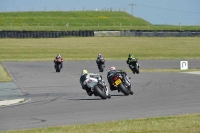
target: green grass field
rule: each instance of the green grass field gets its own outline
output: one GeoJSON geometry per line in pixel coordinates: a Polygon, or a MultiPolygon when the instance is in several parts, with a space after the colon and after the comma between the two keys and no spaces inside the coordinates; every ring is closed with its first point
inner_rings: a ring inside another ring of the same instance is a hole
{"type": "Polygon", "coordinates": [[[38,31],[36,30],[43,31],[50,31],[83,30],[200,30],[200,25],[184,26],[177,24],[176,26],[172,25],[163,24],[159,25],[153,25],[141,18],[131,16],[131,15],[125,12],[113,11],[114,12],[108,11],[71,11],[67,12],[56,11],[52,12],[1,12],[0,15],[0,30],[25,30],[30,31],[28,30],[38,31]],[[66,27],[66,24],[68,24],[68,27],[66,27]]]}
{"type": "Polygon", "coordinates": [[[42,128],[26,130],[21,130],[13,131],[1,132],[4,133],[199,133],[200,131],[200,115],[198,114],[194,114],[190,115],[173,116],[167,117],[150,118],[142,119],[144,118],[129,120],[114,121],[110,122],[97,123],[82,125],[78,125],[60,126],[56,127],[42,128]]]}
{"type": "Polygon", "coordinates": [[[95,60],[98,53],[102,53],[107,60],[126,60],[129,53],[134,54],[140,60],[170,59],[200,59],[200,44],[199,46],[200,38],[198,37],[193,37],[177,38],[173,37],[163,38],[158,38],[154,37],[150,38],[146,37],[142,38],[136,37],[92,37],[87,38],[79,37],[74,37],[72,38],[46,39],[0,39],[0,61],[52,61],[55,56],[59,53],[64,57],[64,60],[95,60]]]}

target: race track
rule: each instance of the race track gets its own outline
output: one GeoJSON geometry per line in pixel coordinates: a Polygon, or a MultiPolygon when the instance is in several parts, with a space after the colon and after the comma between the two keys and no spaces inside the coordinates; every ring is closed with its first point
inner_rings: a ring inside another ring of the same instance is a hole
{"type": "MultiPolygon", "coordinates": [[[[64,67],[61,71],[61,73],[56,73],[52,62],[3,62],[3,64],[13,77],[16,85],[19,89],[29,101],[18,105],[4,107],[0,107],[0,131],[6,131],[8,130],[34,128],[62,125],[81,124],[117,120],[163,116],[184,114],[193,113],[200,113],[200,83],[199,85],[200,75],[196,74],[178,73],[160,73],[142,72],[138,75],[134,75],[128,71],[128,75],[131,77],[131,81],[135,95],[126,96],[116,91],[111,92],[112,99],[102,100],[98,97],[93,96],[89,97],[81,87],[79,81],[81,70],[84,68],[91,72],[97,73],[98,71],[95,61],[69,61],[64,63],[64,67]]],[[[173,68],[180,68],[180,61],[176,60],[171,61],[139,61],[143,69],[173,68]]],[[[117,68],[129,70],[125,61],[106,61],[106,70],[101,74],[107,83],[106,76],[109,67],[114,66],[117,68]]],[[[189,63],[189,68],[200,68],[200,60],[191,60],[189,63]]]]}

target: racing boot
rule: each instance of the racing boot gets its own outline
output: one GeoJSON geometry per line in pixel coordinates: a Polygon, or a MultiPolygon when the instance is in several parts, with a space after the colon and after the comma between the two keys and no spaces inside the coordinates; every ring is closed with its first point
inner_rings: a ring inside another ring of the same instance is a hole
{"type": "Polygon", "coordinates": [[[93,95],[93,92],[91,91],[87,93],[90,97],[91,96],[93,95]]]}
{"type": "Polygon", "coordinates": [[[107,98],[110,99],[111,97],[110,93],[109,95],[108,93],[107,98]]]}
{"type": "Polygon", "coordinates": [[[129,88],[130,92],[129,90],[131,96],[132,95],[135,93],[132,91],[132,89],[131,85],[129,88]]]}

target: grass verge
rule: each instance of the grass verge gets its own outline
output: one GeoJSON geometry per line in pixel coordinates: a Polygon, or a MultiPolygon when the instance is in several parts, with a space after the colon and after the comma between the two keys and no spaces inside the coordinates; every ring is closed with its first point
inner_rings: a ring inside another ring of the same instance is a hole
{"type": "Polygon", "coordinates": [[[106,60],[126,60],[129,53],[134,54],[140,60],[175,59],[200,59],[200,44],[199,46],[200,38],[198,37],[191,37],[177,38],[173,37],[163,38],[158,38],[154,37],[150,38],[146,37],[142,38],[138,37],[90,37],[86,38],[80,37],[75,37],[71,38],[61,38],[57,39],[53,38],[37,39],[0,39],[0,61],[52,61],[57,54],[59,53],[63,56],[64,60],[95,60],[98,53],[102,53],[105,57],[106,60]]]}
{"type": "Polygon", "coordinates": [[[25,130],[21,130],[2,132],[3,133],[65,133],[63,132],[70,133],[109,133],[107,132],[114,133],[143,133],[149,132],[156,133],[184,133],[188,133],[190,132],[195,133],[199,133],[200,131],[200,114],[191,114],[189,115],[172,116],[166,117],[148,118],[142,119],[144,118],[129,120],[124,120],[108,122],[80,125],[62,126],[54,127],[42,128],[25,130]]]}
{"type": "Polygon", "coordinates": [[[4,68],[0,62],[0,82],[8,82],[12,81],[12,79],[8,73],[4,68]]]}

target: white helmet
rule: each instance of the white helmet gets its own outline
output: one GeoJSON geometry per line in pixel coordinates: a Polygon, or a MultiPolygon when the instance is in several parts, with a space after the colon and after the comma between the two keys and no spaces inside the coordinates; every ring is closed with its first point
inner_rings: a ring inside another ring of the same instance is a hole
{"type": "Polygon", "coordinates": [[[116,69],[113,65],[112,68],[111,66],[109,70],[116,70],[116,69]]]}

